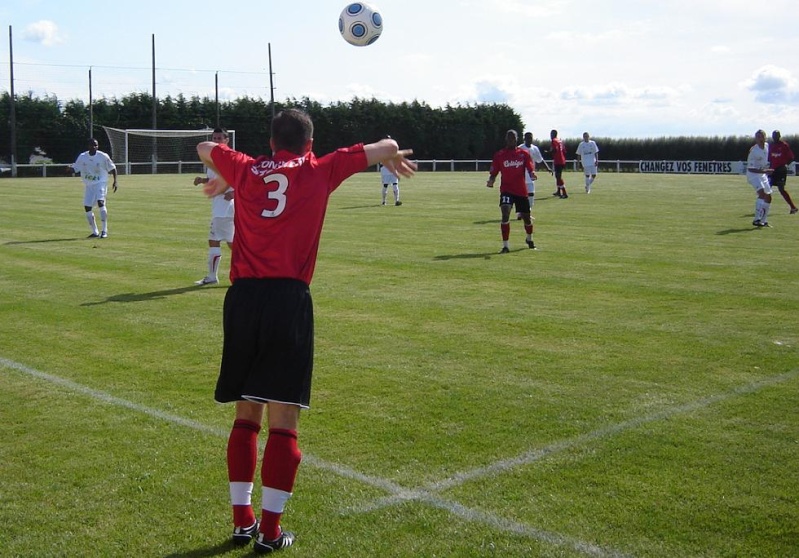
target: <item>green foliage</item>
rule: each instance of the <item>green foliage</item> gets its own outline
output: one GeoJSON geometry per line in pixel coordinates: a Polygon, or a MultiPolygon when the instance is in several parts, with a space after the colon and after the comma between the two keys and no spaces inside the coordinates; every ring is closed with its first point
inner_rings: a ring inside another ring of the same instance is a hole
{"type": "MultiPolygon", "coordinates": [[[[754,194],[740,176],[600,175],[590,197],[580,193],[581,175],[567,173],[568,201],[547,196],[551,178],[541,178],[535,207],[537,252],[526,249],[521,224],[511,223],[511,253],[500,256],[497,196],[476,173],[423,173],[402,182],[403,207],[381,207],[379,177],[371,171],[351,178],[332,196],[312,290],[316,307],[316,352],[312,409],[302,415],[300,438],[304,459],[284,523],[299,539],[286,556],[400,557],[794,556],[799,545],[799,336],[797,332],[799,260],[793,251],[799,221],[776,195],[768,229],[751,228],[754,194]]],[[[191,283],[205,274],[209,207],[187,175],[122,176],[118,193],[109,195],[110,238],[87,241],[79,179],[33,179],[0,181],[1,260],[0,284],[0,553],[4,556],[250,556],[252,549],[235,549],[226,542],[231,530],[224,451],[233,409],[211,401],[220,356],[223,285],[200,289],[191,283]]]]}
{"type": "MultiPolygon", "coordinates": [[[[507,105],[448,106],[440,110],[419,102],[396,104],[357,98],[324,106],[307,98],[294,98],[276,104],[275,111],[290,107],[302,108],[310,113],[315,123],[315,149],[317,153],[326,153],[340,146],[362,141],[371,142],[390,134],[404,145],[413,146],[417,158],[460,159],[489,159],[503,143],[504,132],[508,129],[524,129],[520,117],[507,105]]],[[[246,97],[224,102],[218,107],[213,99],[195,97],[188,99],[180,95],[158,99],[158,128],[163,129],[198,129],[216,126],[218,109],[220,125],[237,131],[237,149],[253,154],[268,153],[272,106],[260,99],[246,97]]],[[[55,96],[39,100],[30,95],[17,99],[18,154],[30,153],[35,146],[42,147],[55,162],[70,163],[84,147],[88,135],[89,109],[83,101],[70,101],[63,105],[55,96]]],[[[99,99],[93,105],[94,135],[104,150],[110,150],[101,126],[148,129],[152,127],[152,96],[146,93],[134,93],[119,99],[99,99]]],[[[0,157],[10,153],[10,133],[7,115],[10,108],[10,97],[6,92],[0,100],[0,157]]]]}

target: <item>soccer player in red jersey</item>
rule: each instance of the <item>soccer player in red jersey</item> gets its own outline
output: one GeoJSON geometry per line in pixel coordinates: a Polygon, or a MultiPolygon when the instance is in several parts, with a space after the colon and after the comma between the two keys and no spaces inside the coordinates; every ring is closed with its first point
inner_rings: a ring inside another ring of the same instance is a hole
{"type": "Polygon", "coordinates": [[[558,137],[558,131],[553,129],[550,134],[551,138],[551,152],[553,160],[554,173],[556,180],[557,191],[552,194],[562,199],[568,198],[564,181],[562,177],[563,172],[566,166],[566,150],[565,145],[558,137]]]}
{"type": "Polygon", "coordinates": [[[202,142],[196,147],[201,160],[221,177],[204,185],[204,193],[210,197],[219,194],[230,185],[236,193],[235,234],[232,250],[230,278],[232,283],[226,294],[223,312],[224,350],[214,398],[219,402],[235,402],[235,418],[227,445],[227,464],[234,525],[233,542],[245,545],[255,538],[254,551],[264,553],[288,547],[294,542],[294,534],[281,530],[280,521],[286,503],[291,495],[301,457],[297,439],[300,409],[309,407],[313,359],[313,309],[309,287],[315,267],[320,236],[330,194],[348,177],[380,162],[396,175],[411,177],[417,166],[407,158],[412,150],[399,150],[395,139],[386,139],[366,145],[357,144],[317,158],[312,151],[313,124],[307,113],[292,109],[280,112],[273,120],[270,144],[274,155],[254,158],[213,142],[202,142]],[[257,438],[266,412],[269,429],[260,472],[263,490],[259,523],[250,502],[258,455],[257,438]]]}
{"type": "Polygon", "coordinates": [[[769,146],[769,162],[773,172],[769,177],[772,187],[776,186],[783,197],[790,207],[790,214],[796,214],[799,210],[792,200],[790,194],[786,191],[787,167],[795,158],[793,153],[788,143],[781,139],[781,134],[779,130],[772,131],[772,141],[769,146]]]}
{"type": "Polygon", "coordinates": [[[521,214],[526,234],[526,243],[530,249],[536,249],[532,237],[533,229],[529,199],[527,195],[526,172],[534,181],[537,177],[535,173],[535,166],[528,151],[517,147],[518,141],[518,133],[514,130],[507,130],[505,147],[495,153],[489,172],[489,177],[486,184],[488,188],[493,188],[497,175],[501,174],[500,194],[501,222],[501,231],[503,246],[500,253],[509,253],[510,216],[512,207],[515,205],[517,213],[521,214]]]}

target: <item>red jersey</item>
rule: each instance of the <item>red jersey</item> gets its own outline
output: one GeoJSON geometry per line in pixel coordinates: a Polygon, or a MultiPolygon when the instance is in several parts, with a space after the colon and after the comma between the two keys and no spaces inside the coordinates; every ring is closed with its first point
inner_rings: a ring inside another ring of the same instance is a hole
{"type": "Polygon", "coordinates": [[[788,143],[783,140],[776,142],[769,142],[769,161],[771,168],[775,169],[790,163],[794,160],[794,155],[788,143]]]}
{"type": "Polygon", "coordinates": [[[551,141],[551,153],[552,151],[553,164],[558,165],[566,165],[566,151],[564,143],[558,138],[553,138],[551,141]]]}
{"type": "Polygon", "coordinates": [[[495,153],[489,173],[493,177],[501,173],[500,192],[503,193],[524,197],[528,195],[526,184],[525,171],[529,172],[532,177],[536,168],[527,150],[518,147],[501,149],[495,153]]]}
{"type": "Polygon", "coordinates": [[[235,191],[236,209],[234,218],[235,232],[231,258],[230,281],[234,282],[240,278],[292,278],[310,284],[315,266],[320,236],[329,198],[333,191],[348,177],[367,168],[367,160],[362,144],[340,149],[317,159],[311,151],[303,157],[286,151],[278,151],[273,157],[261,156],[256,159],[220,144],[213,148],[211,155],[214,164],[224,179],[235,191]]]}

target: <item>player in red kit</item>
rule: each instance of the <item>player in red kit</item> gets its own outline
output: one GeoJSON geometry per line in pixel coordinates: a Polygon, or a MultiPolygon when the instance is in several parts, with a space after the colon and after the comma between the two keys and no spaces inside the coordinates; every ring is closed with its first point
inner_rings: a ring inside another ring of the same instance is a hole
{"type": "Polygon", "coordinates": [[[294,541],[294,534],[282,530],[280,522],[286,503],[291,495],[301,457],[297,437],[300,409],[309,407],[313,359],[313,307],[309,287],[315,267],[320,236],[330,194],[348,177],[380,162],[398,176],[411,176],[417,166],[406,158],[413,152],[399,149],[393,138],[366,145],[357,144],[317,158],[312,151],[313,124],[307,113],[292,109],[280,112],[273,120],[270,144],[274,155],[254,158],[213,142],[202,142],[196,147],[201,160],[221,177],[206,184],[203,191],[210,197],[220,193],[230,185],[236,192],[235,228],[230,274],[231,284],[226,294],[223,311],[223,352],[214,398],[220,403],[235,402],[235,418],[227,444],[227,465],[234,526],[233,541],[243,545],[255,539],[254,552],[265,553],[289,547],[294,541]],[[257,438],[266,412],[269,430],[261,467],[262,495],[260,521],[256,518],[251,502],[258,448],[257,438]]]}
{"type": "Polygon", "coordinates": [[[510,217],[512,208],[515,204],[517,214],[521,214],[526,234],[526,243],[530,249],[536,249],[532,237],[533,229],[529,199],[527,195],[526,178],[527,172],[533,180],[537,178],[535,174],[535,166],[528,151],[517,147],[518,141],[518,133],[514,130],[507,130],[505,147],[495,153],[489,172],[489,178],[486,184],[488,188],[493,188],[497,175],[501,174],[500,194],[501,224],[501,231],[503,246],[500,253],[509,253],[510,217]]]}
{"type": "Polygon", "coordinates": [[[781,139],[781,134],[779,130],[772,131],[772,141],[769,145],[769,162],[773,172],[769,177],[772,187],[776,186],[783,197],[790,207],[790,214],[796,214],[799,210],[792,200],[790,194],[786,191],[787,169],[787,165],[794,161],[795,157],[788,143],[781,139]]]}
{"type": "Polygon", "coordinates": [[[553,161],[554,173],[557,189],[553,195],[563,199],[568,198],[564,181],[562,177],[563,172],[566,166],[566,150],[565,145],[558,137],[558,131],[553,129],[550,134],[551,138],[551,152],[553,161]]]}

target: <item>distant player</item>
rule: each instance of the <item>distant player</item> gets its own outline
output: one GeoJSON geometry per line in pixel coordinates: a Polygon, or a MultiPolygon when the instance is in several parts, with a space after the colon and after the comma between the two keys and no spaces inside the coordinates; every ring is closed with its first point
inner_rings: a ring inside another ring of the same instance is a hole
{"type": "Polygon", "coordinates": [[[379,165],[380,167],[382,187],[382,201],[381,205],[386,205],[388,189],[389,186],[392,186],[394,198],[394,206],[401,206],[399,184],[399,177],[394,174],[384,165],[379,165]]]}
{"type": "Polygon", "coordinates": [[[767,176],[773,171],[769,166],[769,147],[766,143],[766,135],[764,130],[758,130],[755,134],[755,143],[750,149],[747,159],[747,181],[755,190],[757,197],[754,216],[753,226],[760,227],[768,227],[768,215],[772,198],[772,188],[767,176]]]}
{"type": "Polygon", "coordinates": [[[88,238],[108,238],[108,214],[106,202],[108,175],[113,175],[113,192],[116,192],[118,187],[116,166],[106,153],[98,149],[98,141],[92,137],[88,142],[88,150],[80,154],[75,162],[71,166],[74,172],[79,173],[84,184],[84,207],[87,220],[91,231],[88,238]],[[102,226],[99,232],[92,209],[95,203],[98,207],[102,226]]]}
{"type": "Polygon", "coordinates": [[[776,186],[783,197],[790,207],[790,214],[796,214],[798,210],[786,189],[787,171],[787,165],[794,161],[795,157],[788,143],[781,139],[781,134],[779,130],[772,131],[772,141],[769,145],[769,158],[770,166],[773,170],[772,174],[768,177],[772,187],[776,186]]]}
{"type": "Polygon", "coordinates": [[[580,156],[585,178],[585,190],[587,194],[591,194],[591,187],[598,173],[598,154],[599,150],[597,145],[594,140],[591,140],[588,132],[583,132],[583,141],[577,146],[576,154],[580,156]]]}
{"type": "MultiPolygon", "coordinates": [[[[518,146],[519,148],[527,151],[535,164],[543,164],[551,175],[552,171],[542,155],[539,148],[533,144],[533,134],[527,131],[524,135],[524,142],[518,146]]],[[[534,206],[535,186],[535,180],[529,173],[525,173],[525,177],[528,195],[531,211],[534,206]]],[[[517,219],[522,219],[521,214],[517,212],[517,219]]]]}
{"type": "Polygon", "coordinates": [[[529,173],[536,180],[535,167],[528,151],[517,147],[518,137],[516,130],[507,130],[505,147],[495,153],[489,172],[489,177],[486,184],[487,188],[493,188],[497,175],[501,173],[500,198],[502,248],[500,253],[509,253],[510,216],[511,210],[514,204],[517,212],[521,214],[526,234],[526,243],[530,249],[536,249],[533,240],[533,227],[531,217],[531,212],[525,180],[525,173],[529,173]]]}
{"type": "Polygon", "coordinates": [[[553,195],[563,199],[569,198],[568,196],[562,176],[566,166],[566,150],[565,145],[558,137],[558,131],[554,129],[550,132],[551,142],[551,153],[553,161],[554,173],[557,188],[553,195]]]}
{"type": "MultiPolygon", "coordinates": [[[[235,231],[234,222],[234,193],[230,186],[227,190],[211,199],[212,214],[208,240],[209,251],[208,249],[207,272],[205,277],[195,282],[196,285],[204,285],[217,284],[219,280],[218,273],[222,257],[221,241],[225,241],[230,249],[232,245],[235,231]]],[[[229,136],[227,131],[221,128],[215,128],[212,134],[212,142],[227,145],[229,141],[229,136]]],[[[218,177],[209,167],[206,172],[206,177],[197,177],[193,180],[195,185],[206,184],[218,177]]]]}

